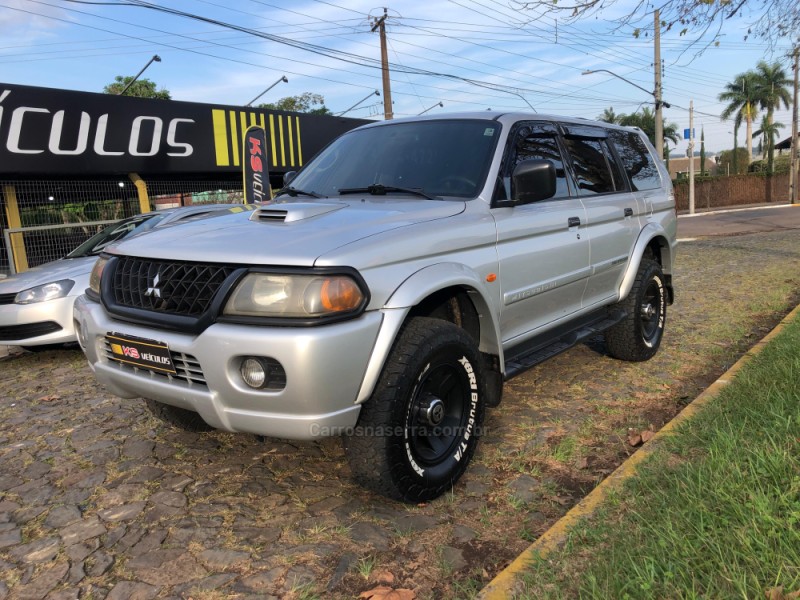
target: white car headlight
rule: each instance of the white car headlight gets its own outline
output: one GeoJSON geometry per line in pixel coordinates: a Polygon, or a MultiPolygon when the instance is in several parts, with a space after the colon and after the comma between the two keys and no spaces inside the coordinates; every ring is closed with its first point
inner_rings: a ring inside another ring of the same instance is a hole
{"type": "Polygon", "coordinates": [[[65,297],[76,283],[72,280],[66,279],[49,283],[24,290],[18,293],[15,298],[15,303],[20,304],[29,304],[47,301],[65,297]]]}
{"type": "Polygon", "coordinates": [[[354,279],[346,275],[321,275],[249,273],[237,286],[226,304],[223,314],[233,316],[246,316],[290,318],[315,318],[349,313],[362,308],[365,300],[364,292],[354,279]]]}
{"type": "Polygon", "coordinates": [[[101,256],[95,263],[90,276],[89,285],[90,290],[99,296],[100,294],[100,283],[102,274],[105,267],[109,260],[109,258],[101,256]]]}

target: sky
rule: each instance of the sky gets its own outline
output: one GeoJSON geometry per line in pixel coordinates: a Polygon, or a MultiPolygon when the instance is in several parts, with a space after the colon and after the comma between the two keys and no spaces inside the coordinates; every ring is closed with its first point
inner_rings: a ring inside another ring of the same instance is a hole
{"type": "MultiPolygon", "coordinates": [[[[284,75],[289,80],[272,88],[258,102],[274,102],[282,97],[311,92],[323,95],[327,107],[337,114],[364,100],[346,116],[375,119],[383,118],[383,99],[370,94],[382,89],[379,34],[371,31],[372,20],[385,12],[371,0],[149,0],[153,4],[211,19],[214,23],[126,4],[124,0],[74,2],[69,0],[0,0],[0,82],[97,92],[119,75],[135,75],[155,53],[163,60],[150,65],[143,76],[169,90],[174,100],[244,105],[284,75]]],[[[648,35],[635,38],[632,27],[620,22],[635,0],[620,0],[596,15],[575,21],[523,11],[515,0],[397,0],[387,7],[386,24],[394,117],[417,115],[428,108],[428,114],[493,109],[596,118],[609,106],[617,113],[630,113],[652,104],[653,97],[645,91],[654,89],[652,19],[641,24],[648,35]],[[584,70],[606,69],[636,85],[604,72],[582,76],[584,70]]],[[[756,38],[744,39],[751,14],[725,22],[717,46],[709,36],[681,35],[676,31],[662,33],[663,99],[672,105],[663,115],[681,131],[689,126],[689,104],[694,101],[697,149],[702,128],[708,153],[733,147],[733,122],[719,119],[723,106],[716,97],[737,74],[753,68],[759,60],[778,61],[791,73],[789,40],[771,46],[756,38]]],[[[791,135],[791,110],[776,111],[775,120],[784,124],[779,140],[791,135]]],[[[686,151],[688,142],[681,140],[674,152],[686,151]]],[[[739,132],[739,146],[745,146],[744,125],[739,132]]]]}

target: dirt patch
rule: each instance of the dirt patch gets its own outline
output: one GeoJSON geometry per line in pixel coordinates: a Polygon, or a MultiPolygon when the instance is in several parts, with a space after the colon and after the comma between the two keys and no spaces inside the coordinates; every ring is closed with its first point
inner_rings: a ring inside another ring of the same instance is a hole
{"type": "Polygon", "coordinates": [[[97,386],[81,354],[74,350],[15,355],[0,360],[0,599],[36,584],[46,596],[226,598],[353,598],[376,585],[374,573],[391,572],[395,586],[415,589],[419,598],[468,598],[635,450],[627,442],[629,429],[659,428],[769,330],[798,300],[800,260],[795,231],[699,241],[679,247],[675,279],[677,303],[668,310],[666,338],[659,354],[647,363],[623,363],[609,358],[599,337],[507,382],[501,406],[488,412],[485,433],[472,465],[455,489],[429,505],[407,506],[371,494],[353,484],[338,439],[306,444],[215,432],[198,435],[173,431],[152,418],[139,400],[120,400],[97,386]]]}

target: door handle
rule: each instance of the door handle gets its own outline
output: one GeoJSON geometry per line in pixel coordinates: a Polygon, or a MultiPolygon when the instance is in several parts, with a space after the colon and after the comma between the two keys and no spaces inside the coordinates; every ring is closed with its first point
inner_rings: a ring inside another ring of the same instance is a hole
{"type": "Polygon", "coordinates": [[[624,216],[627,217],[632,217],[633,215],[633,209],[628,207],[624,209],[624,216]]]}
{"type": "Polygon", "coordinates": [[[580,226],[580,218],[578,217],[569,217],[568,220],[568,228],[580,226]]]}

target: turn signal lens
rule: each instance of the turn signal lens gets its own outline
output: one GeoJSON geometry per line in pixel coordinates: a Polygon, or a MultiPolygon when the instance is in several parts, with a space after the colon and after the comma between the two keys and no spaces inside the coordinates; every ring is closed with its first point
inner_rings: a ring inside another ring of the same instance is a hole
{"type": "Polygon", "coordinates": [[[100,282],[103,271],[109,259],[106,257],[100,257],[95,263],[90,276],[89,287],[98,297],[100,294],[100,282]]]}
{"type": "Polygon", "coordinates": [[[348,278],[344,277],[337,277],[327,279],[323,282],[320,291],[320,299],[323,308],[330,312],[340,312],[354,310],[360,305],[363,299],[363,295],[355,282],[348,278]]]}

